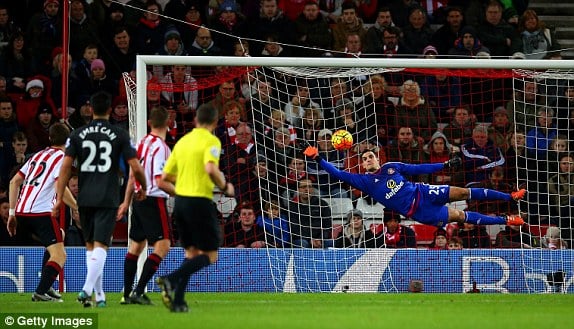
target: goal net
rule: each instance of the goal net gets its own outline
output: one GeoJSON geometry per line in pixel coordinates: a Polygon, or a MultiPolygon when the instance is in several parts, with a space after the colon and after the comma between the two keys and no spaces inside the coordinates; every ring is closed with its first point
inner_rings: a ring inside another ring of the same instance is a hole
{"type": "MultiPolygon", "coordinates": [[[[569,105],[574,104],[574,78],[564,63],[549,61],[512,61],[423,59],[413,60],[373,59],[138,56],[136,88],[127,89],[137,137],[146,133],[145,113],[151,106],[164,105],[171,113],[168,144],[172,145],[194,127],[195,110],[203,104],[211,104],[221,118],[215,133],[222,142],[221,170],[235,187],[237,196],[229,198],[215,190],[215,201],[221,217],[223,247],[264,248],[275,291],[292,292],[399,292],[420,289],[437,292],[471,291],[527,292],[566,291],[572,271],[572,254],[563,250],[572,246],[572,197],[574,193],[574,162],[570,124],[574,116],[569,105]],[[528,189],[527,197],[521,202],[466,201],[450,203],[450,207],[493,215],[520,214],[528,224],[521,227],[459,225],[451,223],[438,228],[424,225],[384,208],[365,193],[331,178],[316,162],[306,159],[302,152],[307,144],[318,146],[320,155],[340,170],[363,174],[361,151],[373,150],[382,164],[391,160],[414,164],[445,161],[458,154],[464,161],[461,169],[407,177],[414,182],[465,187],[490,188],[509,193],[520,187],[528,189]],[[354,144],[350,150],[334,150],[330,141],[333,133],[341,128],[353,134],[354,144]]],[[[234,259],[219,259],[227,265],[234,259]]]]}

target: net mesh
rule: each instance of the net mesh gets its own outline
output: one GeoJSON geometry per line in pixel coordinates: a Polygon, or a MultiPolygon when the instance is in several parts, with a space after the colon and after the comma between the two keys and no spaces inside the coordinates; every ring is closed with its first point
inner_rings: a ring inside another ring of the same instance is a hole
{"type": "MultiPolygon", "coordinates": [[[[571,244],[570,180],[574,175],[560,175],[560,170],[573,160],[567,157],[572,139],[569,134],[569,127],[572,72],[514,70],[312,68],[276,67],[205,67],[177,66],[147,67],[153,74],[147,85],[147,106],[165,105],[173,115],[167,142],[172,144],[192,128],[196,107],[208,102],[220,112],[220,121],[215,133],[222,141],[221,169],[236,188],[236,198],[227,198],[216,191],[215,200],[220,212],[224,247],[247,247],[288,248],[285,253],[268,252],[277,291],[397,291],[396,284],[405,274],[384,265],[383,274],[375,270],[386,258],[379,253],[349,254],[348,258],[334,259],[328,248],[389,248],[389,257],[394,256],[393,248],[441,249],[460,245],[466,249],[523,248],[559,248],[571,244]],[[374,149],[382,162],[395,161],[410,163],[442,162],[459,153],[463,158],[463,169],[409,177],[412,181],[459,186],[491,188],[509,193],[523,186],[530,192],[521,203],[484,201],[454,202],[450,207],[490,214],[521,214],[528,224],[519,229],[501,225],[477,226],[449,224],[437,235],[437,228],[420,224],[391,212],[362,192],[332,179],[314,162],[306,160],[301,151],[307,143],[318,146],[322,156],[341,169],[362,174],[360,154],[365,149],[374,149]],[[329,137],[340,128],[352,133],[355,143],[350,150],[333,150],[329,137]],[[535,135],[543,113],[551,116],[558,130],[555,136],[546,135],[546,145],[535,135]],[[558,135],[565,136],[565,145],[558,153],[549,150],[558,135]],[[254,226],[249,231],[250,220],[242,215],[242,208],[255,209],[254,226]],[[324,253],[296,252],[297,248],[322,248],[324,253]],[[392,219],[401,222],[398,232],[387,223],[392,219]],[[354,210],[361,210],[362,221],[352,220],[354,210]],[[434,144],[438,136],[443,139],[442,146],[434,144]],[[435,237],[444,234],[446,241],[435,237]],[[552,183],[555,175],[560,183],[552,183]],[[559,180],[567,176],[568,183],[559,180]]],[[[523,271],[534,278],[548,271],[540,264],[550,262],[557,271],[564,270],[564,259],[545,259],[547,253],[523,253],[523,271]]],[[[462,282],[441,282],[448,290],[462,282]]],[[[417,266],[416,256],[410,266],[417,266]]],[[[434,273],[442,278],[447,273],[434,273]]]]}

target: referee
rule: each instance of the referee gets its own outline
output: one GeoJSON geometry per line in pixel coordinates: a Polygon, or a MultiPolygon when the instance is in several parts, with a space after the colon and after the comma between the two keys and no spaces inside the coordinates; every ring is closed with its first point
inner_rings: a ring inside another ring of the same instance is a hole
{"type": "Polygon", "coordinates": [[[168,275],[162,277],[158,277],[157,282],[162,291],[163,303],[173,312],[188,312],[188,307],[184,299],[187,284],[191,275],[216,261],[220,244],[220,231],[215,203],[213,201],[213,190],[215,185],[227,196],[235,196],[233,184],[225,181],[223,174],[219,169],[219,162],[221,151],[221,142],[213,133],[218,121],[218,112],[212,105],[204,104],[198,108],[196,115],[196,127],[177,142],[164,168],[159,187],[171,195],[175,195],[174,216],[179,232],[181,243],[185,250],[185,258],[180,267],[168,275]]]}

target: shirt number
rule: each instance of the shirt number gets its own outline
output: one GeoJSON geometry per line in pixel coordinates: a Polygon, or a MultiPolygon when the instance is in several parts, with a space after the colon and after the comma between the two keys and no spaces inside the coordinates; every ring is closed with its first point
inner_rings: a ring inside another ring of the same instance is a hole
{"type": "Polygon", "coordinates": [[[82,143],[82,148],[88,152],[86,157],[81,166],[81,172],[94,172],[105,173],[109,171],[111,167],[112,161],[111,159],[112,147],[111,143],[108,141],[99,141],[97,146],[94,141],[88,140],[84,140],[82,143]]]}

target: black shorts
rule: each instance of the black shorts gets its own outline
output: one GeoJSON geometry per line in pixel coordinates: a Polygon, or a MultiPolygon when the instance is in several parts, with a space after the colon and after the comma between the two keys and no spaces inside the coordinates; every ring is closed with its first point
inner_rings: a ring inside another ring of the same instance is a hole
{"type": "Polygon", "coordinates": [[[150,245],[152,245],[159,240],[171,238],[170,232],[171,232],[168,213],[166,205],[167,199],[160,197],[148,197],[142,201],[134,201],[132,206],[131,227],[130,225],[129,238],[134,241],[140,242],[147,240],[150,245]]]}
{"type": "Polygon", "coordinates": [[[181,243],[184,248],[193,247],[203,251],[217,251],[221,243],[220,227],[218,221],[218,215],[215,203],[211,200],[207,198],[195,197],[189,197],[175,196],[174,215],[181,243]]]}
{"type": "Polygon", "coordinates": [[[92,242],[96,241],[105,245],[110,246],[111,240],[115,227],[117,211],[117,208],[86,207],[79,207],[80,220],[85,242],[92,242]]]}
{"type": "Polygon", "coordinates": [[[49,215],[17,215],[17,221],[18,225],[17,230],[21,230],[30,234],[44,246],[46,247],[59,242],[63,242],[62,232],[57,218],[54,218],[49,215]]]}

